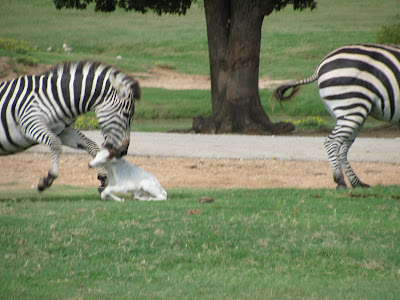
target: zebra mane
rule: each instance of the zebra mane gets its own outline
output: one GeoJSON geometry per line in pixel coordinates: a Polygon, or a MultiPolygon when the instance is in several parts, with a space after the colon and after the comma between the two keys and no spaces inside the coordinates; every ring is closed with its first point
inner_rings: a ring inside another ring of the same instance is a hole
{"type": "Polygon", "coordinates": [[[94,69],[95,69],[101,66],[107,71],[112,68],[112,71],[115,76],[119,75],[120,77],[122,74],[122,80],[125,84],[129,85],[133,92],[136,100],[140,100],[141,96],[141,92],[138,81],[137,81],[130,76],[113,66],[94,61],[83,60],[83,61],[74,62],[74,61],[65,62],[53,66],[47,71],[41,74],[42,75],[58,74],[60,72],[65,73],[69,73],[71,68],[76,68],[77,73],[82,72],[83,68],[89,66],[94,69]]]}

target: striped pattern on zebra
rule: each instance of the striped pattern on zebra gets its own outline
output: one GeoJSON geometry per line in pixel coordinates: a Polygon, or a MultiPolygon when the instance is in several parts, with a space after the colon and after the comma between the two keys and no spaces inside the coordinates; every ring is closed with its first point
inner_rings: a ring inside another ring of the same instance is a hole
{"type": "Polygon", "coordinates": [[[300,85],[310,83],[318,80],[319,94],[326,108],[336,121],[336,126],[326,140],[325,145],[330,162],[335,182],[338,184],[338,188],[347,188],[342,170],[346,175],[352,187],[368,187],[368,185],[361,182],[349,164],[347,154],[359,131],[362,127],[368,115],[371,115],[377,119],[392,122],[399,122],[400,118],[400,47],[388,45],[372,44],[359,44],[346,46],[333,51],[322,60],[311,77],[304,79],[283,84],[274,91],[271,100],[277,99],[281,102],[285,100],[290,100],[296,93],[300,85]],[[284,96],[285,92],[292,88],[291,94],[284,96]]]}
{"type": "MultiPolygon", "coordinates": [[[[130,128],[134,114],[135,99],[140,99],[140,88],[137,81],[113,67],[96,62],[82,61],[80,62],[69,62],[52,67],[49,71],[39,75],[23,76],[0,84],[0,155],[7,155],[19,152],[39,143],[49,146],[51,151],[52,161],[51,167],[47,175],[39,181],[38,188],[40,192],[50,186],[58,175],[59,159],[62,145],[85,150],[94,158],[99,150],[97,145],[72,126],[78,116],[89,111],[94,111],[97,117],[105,139],[104,146],[114,150],[119,157],[125,155],[129,146],[130,128]]],[[[102,188],[108,184],[105,170],[99,170],[98,175],[102,188]]]]}

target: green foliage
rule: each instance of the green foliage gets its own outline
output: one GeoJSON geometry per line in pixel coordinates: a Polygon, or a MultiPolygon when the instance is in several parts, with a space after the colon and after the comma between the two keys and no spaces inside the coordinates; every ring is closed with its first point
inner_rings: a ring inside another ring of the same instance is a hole
{"type": "Polygon", "coordinates": [[[400,266],[398,241],[400,224],[399,187],[376,187],[366,190],[353,191],[277,189],[260,190],[226,189],[168,189],[169,199],[165,202],[141,202],[129,200],[123,203],[101,201],[95,187],[90,189],[54,186],[50,190],[40,194],[33,190],[0,192],[0,286],[2,297],[24,299],[57,298],[109,299],[113,298],[190,299],[238,299],[295,298],[395,299],[400,296],[399,276],[400,266]],[[205,195],[215,198],[215,203],[200,204],[198,198],[205,195]]]}
{"type": "MultiPolygon", "coordinates": [[[[116,10],[117,6],[129,11],[131,10],[143,13],[146,13],[150,10],[155,12],[159,15],[166,13],[184,15],[186,12],[196,0],[177,0],[173,1],[153,0],[79,0],[53,0],[54,3],[57,9],[66,8],[86,9],[88,4],[95,2],[95,11],[111,12],[116,10]]],[[[280,10],[289,5],[293,5],[293,8],[297,10],[302,10],[308,8],[315,9],[317,3],[313,0],[274,0],[275,10],[280,10]]]]}
{"type": "Polygon", "coordinates": [[[399,45],[400,43],[400,15],[397,15],[394,22],[391,24],[384,26],[378,31],[377,36],[379,43],[395,44],[399,45]]]}
{"type": "Polygon", "coordinates": [[[75,122],[75,124],[74,125],[76,129],[85,130],[97,130],[101,129],[99,125],[98,119],[95,117],[94,113],[91,112],[84,115],[79,116],[75,122]]]}
{"type": "Polygon", "coordinates": [[[38,47],[31,46],[27,41],[21,40],[17,40],[9,38],[0,38],[0,49],[6,50],[7,51],[11,51],[16,53],[25,54],[29,52],[36,51],[38,47]]]}
{"type": "Polygon", "coordinates": [[[318,115],[317,117],[313,116],[309,116],[309,117],[302,119],[298,120],[294,120],[290,119],[285,120],[285,122],[287,122],[291,123],[297,127],[295,128],[306,129],[317,129],[322,127],[326,127],[328,124],[327,122],[320,117],[318,115]]]}
{"type": "Polygon", "coordinates": [[[122,8],[126,10],[132,10],[137,11],[143,13],[147,13],[149,10],[154,11],[159,15],[163,13],[179,14],[185,14],[190,7],[194,0],[165,1],[155,0],[86,0],[53,0],[57,9],[66,8],[86,9],[88,4],[95,2],[95,11],[107,12],[111,12],[116,10],[117,6],[122,8]]]}

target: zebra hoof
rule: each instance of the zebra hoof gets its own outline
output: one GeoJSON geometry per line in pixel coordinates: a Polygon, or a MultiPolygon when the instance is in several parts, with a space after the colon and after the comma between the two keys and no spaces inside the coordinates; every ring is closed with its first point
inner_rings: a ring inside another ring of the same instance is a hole
{"type": "Polygon", "coordinates": [[[347,186],[345,185],[338,185],[336,188],[336,190],[343,190],[347,189],[347,186]]]}
{"type": "Polygon", "coordinates": [[[37,188],[39,192],[45,191],[44,190],[48,187],[46,186],[45,186],[43,182],[44,181],[43,179],[45,178],[42,178],[38,184],[37,188]]]}
{"type": "Polygon", "coordinates": [[[39,192],[41,192],[45,190],[45,189],[50,187],[55,179],[56,177],[50,174],[46,177],[41,178],[38,184],[37,188],[39,192]]]}

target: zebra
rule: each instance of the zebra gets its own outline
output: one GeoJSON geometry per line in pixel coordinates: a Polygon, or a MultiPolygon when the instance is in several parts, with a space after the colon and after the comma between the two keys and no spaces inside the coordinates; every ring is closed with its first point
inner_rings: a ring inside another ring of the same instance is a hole
{"type": "Polygon", "coordinates": [[[377,119],[392,122],[400,122],[400,47],[392,45],[374,44],[358,44],[341,47],[328,54],[320,63],[311,77],[286,83],[276,88],[271,97],[272,105],[276,98],[280,101],[289,100],[295,95],[300,85],[307,84],[318,80],[319,94],[326,108],[336,121],[336,125],[325,141],[324,145],[327,152],[334,178],[338,189],[346,188],[347,186],[344,178],[343,171],[352,187],[370,187],[359,179],[351,167],[346,155],[369,114],[377,119]],[[285,92],[291,88],[291,92],[288,96],[284,96],[285,92]]]}
{"type": "MultiPolygon", "coordinates": [[[[135,80],[114,67],[97,62],[80,61],[78,62],[68,62],[53,66],[48,71],[38,75],[27,75],[0,83],[0,155],[9,155],[23,151],[37,144],[47,145],[50,149],[52,160],[51,166],[46,176],[40,179],[37,187],[40,192],[51,186],[54,180],[58,177],[59,169],[59,160],[62,145],[85,150],[94,158],[99,150],[97,144],[73,127],[77,117],[89,111],[94,111],[98,120],[105,140],[103,146],[114,150],[118,158],[127,153],[130,139],[130,128],[134,114],[136,99],[140,99],[141,93],[139,83],[135,80]]],[[[104,169],[98,171],[98,178],[101,182],[100,191],[108,184],[107,175],[104,169]]]]}

